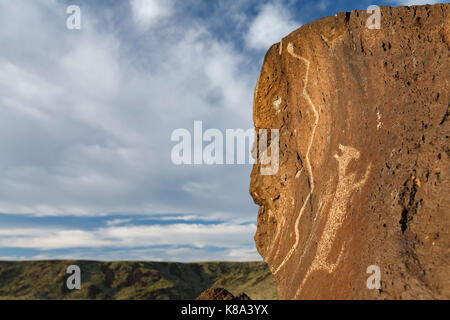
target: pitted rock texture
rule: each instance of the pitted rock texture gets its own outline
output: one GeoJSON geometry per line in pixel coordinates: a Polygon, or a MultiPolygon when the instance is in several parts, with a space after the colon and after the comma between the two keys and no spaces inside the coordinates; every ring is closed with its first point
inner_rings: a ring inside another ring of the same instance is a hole
{"type": "Polygon", "coordinates": [[[368,29],[365,24],[370,15],[365,11],[354,11],[323,18],[301,27],[270,48],[266,55],[254,96],[254,123],[256,129],[279,129],[279,171],[273,175],[261,175],[261,165],[255,164],[251,176],[250,194],[259,206],[257,231],[255,237],[256,246],[276,278],[280,298],[288,299],[450,299],[450,268],[449,125],[449,4],[394,8],[381,7],[381,29],[368,29]],[[381,289],[368,289],[366,284],[369,276],[367,269],[371,265],[380,266],[381,289]]]}

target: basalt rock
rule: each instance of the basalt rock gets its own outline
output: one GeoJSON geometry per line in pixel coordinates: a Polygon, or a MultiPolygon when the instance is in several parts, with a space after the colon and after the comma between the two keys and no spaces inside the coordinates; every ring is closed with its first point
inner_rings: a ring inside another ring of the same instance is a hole
{"type": "Polygon", "coordinates": [[[225,289],[223,288],[210,288],[201,293],[203,294],[201,294],[197,299],[198,300],[251,300],[245,293],[241,293],[236,296],[235,296],[225,289]]]}
{"type": "Polygon", "coordinates": [[[365,25],[371,14],[364,11],[352,11],[321,19],[301,27],[270,48],[266,55],[254,96],[254,122],[256,129],[279,129],[279,171],[273,175],[262,175],[260,163],[254,166],[251,176],[250,193],[259,206],[257,231],[255,237],[256,246],[276,278],[280,298],[290,299],[450,299],[450,272],[449,121],[449,4],[394,8],[381,7],[381,24],[379,29],[370,29],[365,25]]]}

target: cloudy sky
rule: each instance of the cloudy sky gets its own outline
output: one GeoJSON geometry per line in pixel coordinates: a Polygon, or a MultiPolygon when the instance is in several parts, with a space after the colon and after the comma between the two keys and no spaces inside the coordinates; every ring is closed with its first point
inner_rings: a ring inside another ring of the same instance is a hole
{"type": "Polygon", "coordinates": [[[395,6],[439,2],[406,0],[378,1],[314,0],[310,1],[256,0],[104,0],[98,1],[64,0],[0,0],[0,260],[31,259],[167,260],[174,261],[237,260],[260,260],[253,241],[256,225],[257,208],[248,194],[251,165],[173,165],[170,155],[175,143],[169,139],[176,128],[185,128],[192,132],[194,120],[202,120],[204,129],[211,128],[225,129],[252,128],[252,101],[253,91],[265,52],[274,43],[303,24],[341,11],[364,10],[371,4],[395,6]],[[66,26],[68,5],[78,5],[81,9],[81,30],[69,30],[66,26]]]}

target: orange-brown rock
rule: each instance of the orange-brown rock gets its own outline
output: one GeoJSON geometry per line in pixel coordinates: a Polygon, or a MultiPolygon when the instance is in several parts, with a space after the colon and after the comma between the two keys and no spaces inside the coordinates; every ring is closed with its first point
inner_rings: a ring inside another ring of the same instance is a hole
{"type": "Polygon", "coordinates": [[[449,119],[449,4],[393,8],[381,6],[381,29],[368,29],[365,24],[370,15],[365,11],[354,11],[323,18],[301,27],[270,48],[266,55],[254,95],[254,123],[256,128],[279,129],[279,171],[273,175],[261,175],[259,163],[254,166],[251,177],[250,193],[259,207],[256,247],[275,275],[280,298],[292,299],[450,299],[450,274],[449,119]],[[372,265],[379,266],[381,273],[381,289],[369,289],[366,284],[368,277],[367,268],[372,265]]]}

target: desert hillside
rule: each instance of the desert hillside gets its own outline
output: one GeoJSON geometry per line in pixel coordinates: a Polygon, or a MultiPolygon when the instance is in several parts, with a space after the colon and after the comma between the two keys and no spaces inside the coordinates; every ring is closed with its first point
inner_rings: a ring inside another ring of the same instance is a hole
{"type": "Polygon", "coordinates": [[[107,262],[85,261],[38,261],[8,262],[2,261],[0,265],[0,299],[152,299],[195,299],[206,289],[213,287],[221,287],[236,295],[244,292],[253,299],[277,299],[275,281],[266,264],[262,262],[213,262],[191,263],[147,262],[107,262]],[[66,282],[68,275],[66,271],[69,265],[78,265],[81,270],[81,290],[67,290],[66,282]]]}

